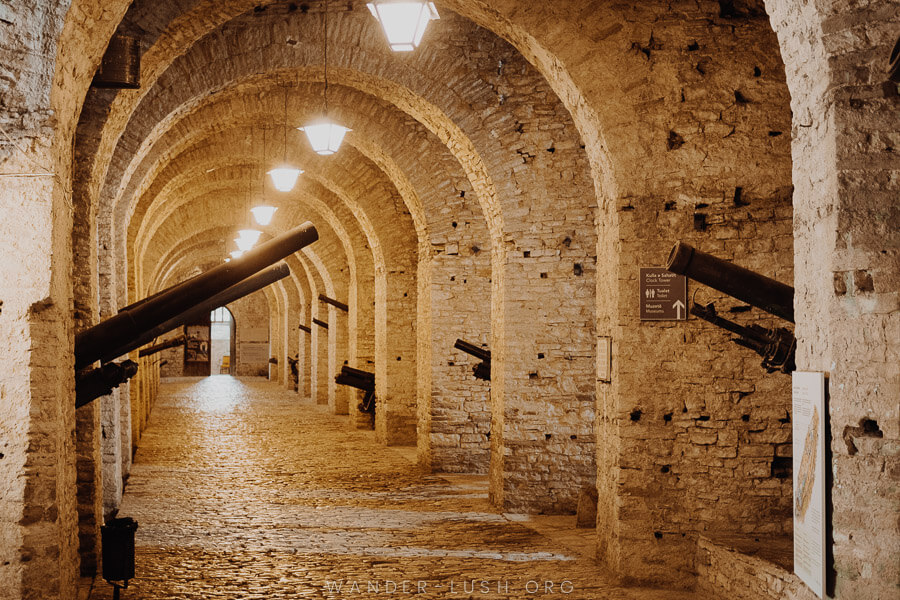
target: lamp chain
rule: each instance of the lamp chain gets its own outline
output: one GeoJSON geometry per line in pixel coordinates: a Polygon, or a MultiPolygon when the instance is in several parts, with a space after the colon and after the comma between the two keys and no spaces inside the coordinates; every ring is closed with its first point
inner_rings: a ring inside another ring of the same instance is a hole
{"type": "Polygon", "coordinates": [[[328,113],[328,86],[327,69],[328,65],[327,48],[328,22],[328,0],[325,0],[324,5],[324,58],[324,102],[325,116],[327,119],[328,113]]]}

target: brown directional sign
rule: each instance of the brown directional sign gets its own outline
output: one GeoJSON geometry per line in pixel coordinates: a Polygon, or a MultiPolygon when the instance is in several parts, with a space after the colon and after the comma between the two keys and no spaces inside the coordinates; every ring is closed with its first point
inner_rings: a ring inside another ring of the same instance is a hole
{"type": "Polygon", "coordinates": [[[687,292],[686,277],[670,272],[664,268],[640,268],[640,316],[641,320],[687,320],[687,292]]]}

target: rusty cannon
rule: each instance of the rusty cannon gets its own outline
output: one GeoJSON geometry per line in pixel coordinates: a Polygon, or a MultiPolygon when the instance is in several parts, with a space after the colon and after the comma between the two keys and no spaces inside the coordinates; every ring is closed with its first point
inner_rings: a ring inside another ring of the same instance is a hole
{"type": "MultiPolygon", "coordinates": [[[[794,288],[745,268],[700,251],[687,244],[678,241],[670,253],[667,264],[667,270],[687,277],[792,323],[794,322],[793,303],[794,288]]],[[[754,324],[746,327],[717,314],[714,303],[703,305],[693,302],[689,313],[737,335],[732,341],[757,353],[763,358],[762,365],[768,372],[781,371],[788,374],[795,370],[796,339],[791,331],[782,327],[771,329],[754,324]]]]}
{"type": "Polygon", "coordinates": [[[473,367],[473,373],[476,378],[481,380],[490,381],[491,377],[491,354],[490,350],[485,349],[458,338],[454,344],[454,348],[462,351],[478,359],[480,362],[473,367]]]}
{"type": "Polygon", "coordinates": [[[80,406],[107,393],[132,376],[136,371],[130,367],[117,370],[117,377],[109,367],[104,373],[94,373],[99,369],[88,369],[97,361],[107,363],[152,341],[157,337],[182,325],[194,318],[264,287],[288,275],[290,271],[286,264],[270,266],[317,240],[319,236],[314,226],[307,222],[262,244],[242,257],[211,269],[126,307],[114,316],[77,334],[75,340],[76,406],[80,406]],[[103,382],[103,385],[92,385],[88,394],[85,381],[103,382]]]}
{"type": "Polygon", "coordinates": [[[341,372],[335,376],[335,382],[340,385],[345,385],[365,392],[362,402],[358,405],[358,409],[363,412],[374,414],[375,410],[375,377],[374,373],[369,372],[353,368],[345,365],[341,367],[341,372]]]}

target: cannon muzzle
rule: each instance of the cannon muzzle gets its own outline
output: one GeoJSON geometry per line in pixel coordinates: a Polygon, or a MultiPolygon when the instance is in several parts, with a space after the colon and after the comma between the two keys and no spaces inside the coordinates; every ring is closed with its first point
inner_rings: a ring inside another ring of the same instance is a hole
{"type": "Polygon", "coordinates": [[[677,242],[668,257],[667,270],[688,277],[749,304],[793,323],[794,319],[793,302],[794,288],[770,278],[698,250],[682,242],[677,242]]]}

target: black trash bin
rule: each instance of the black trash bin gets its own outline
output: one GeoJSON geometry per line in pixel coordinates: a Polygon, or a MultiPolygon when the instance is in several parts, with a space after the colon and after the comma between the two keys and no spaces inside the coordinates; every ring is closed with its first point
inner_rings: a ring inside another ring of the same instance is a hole
{"type": "Polygon", "coordinates": [[[110,519],[101,528],[102,554],[102,574],[104,579],[111,583],[122,581],[127,588],[127,581],[135,576],[135,532],[138,525],[136,521],[130,517],[110,519]]]}

